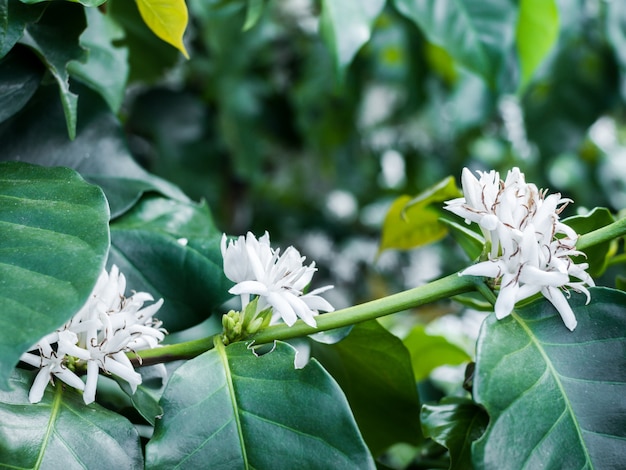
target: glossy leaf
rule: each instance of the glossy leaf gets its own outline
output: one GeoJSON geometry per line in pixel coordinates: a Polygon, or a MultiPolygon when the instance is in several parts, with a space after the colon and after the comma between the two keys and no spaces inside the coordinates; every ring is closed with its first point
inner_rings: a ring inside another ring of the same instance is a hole
{"type": "Polygon", "coordinates": [[[206,204],[198,205],[159,198],[148,198],[111,226],[112,245],[109,263],[118,265],[134,289],[149,292],[156,298],[164,298],[164,305],[159,311],[159,318],[170,332],[194,326],[204,320],[231,295],[227,292],[232,283],[225,278],[220,247],[221,233],[216,230],[206,204]]]}
{"type": "Polygon", "coordinates": [[[40,403],[31,406],[28,400],[28,393],[35,374],[16,369],[11,379],[11,391],[5,392],[0,391],[0,467],[41,469],[54,468],[111,468],[140,469],[144,467],[139,438],[134,426],[123,417],[96,404],[85,405],[81,395],[72,389],[57,383],[55,388],[48,386],[40,403]]]}
{"type": "Polygon", "coordinates": [[[10,373],[22,353],[42,337],[62,324],[84,304],[104,266],[109,246],[108,209],[104,196],[98,187],[88,184],[72,170],[64,168],[48,168],[22,163],[0,163],[0,296],[0,388],[5,387],[10,373]]]}
{"type": "Polygon", "coordinates": [[[74,60],[81,61],[85,59],[85,51],[78,43],[78,39],[86,25],[84,8],[69,2],[53,2],[47,6],[44,14],[38,22],[28,25],[20,42],[31,48],[41,59],[57,82],[64,111],[68,135],[73,140],[76,135],[78,95],[70,90],[69,77],[67,69],[69,63],[74,60]]]}
{"type": "Polygon", "coordinates": [[[80,45],[87,50],[88,56],[86,62],[70,62],[68,69],[73,77],[77,78],[101,95],[114,113],[118,112],[125,95],[127,78],[129,73],[128,52],[126,48],[114,47],[113,42],[124,37],[124,32],[116,22],[108,15],[103,14],[99,10],[89,8],[85,10],[88,26],[80,37],[80,45]]]}
{"type": "MultiPolygon", "coordinates": [[[[587,214],[579,216],[575,216],[567,218],[563,222],[572,228],[580,235],[585,234],[613,223],[615,219],[609,210],[605,208],[595,208],[587,214]]],[[[608,261],[607,257],[611,249],[611,241],[598,244],[585,249],[586,259],[577,260],[577,262],[587,262],[589,265],[588,273],[593,277],[600,276],[604,271],[608,261]]]]}
{"type": "Polygon", "coordinates": [[[183,42],[183,35],[187,26],[188,20],[188,11],[184,0],[136,0],[137,5],[140,13],[147,26],[152,30],[154,34],[166,42],[177,48],[187,58],[189,58],[183,42]]]}
{"type": "Polygon", "coordinates": [[[423,325],[416,325],[409,333],[403,342],[410,354],[413,371],[416,381],[422,380],[428,377],[431,372],[436,368],[443,365],[458,365],[471,360],[469,356],[464,350],[448,341],[445,337],[437,335],[429,335],[423,325]]]}
{"type": "Polygon", "coordinates": [[[567,331],[553,306],[547,300],[540,300],[500,321],[490,315],[483,324],[478,341],[474,391],[476,401],[485,407],[490,416],[490,424],[483,438],[476,442],[473,449],[473,461],[476,469],[569,468],[620,468],[626,453],[626,360],[626,319],[624,315],[625,293],[604,288],[592,288],[592,302],[586,306],[583,294],[573,295],[570,302],[579,324],[573,332],[567,331]]]}
{"type": "Polygon", "coordinates": [[[0,58],[4,57],[22,37],[24,30],[29,24],[37,21],[43,12],[45,7],[43,5],[33,6],[29,6],[18,0],[0,0],[0,58]]]}
{"type": "Polygon", "coordinates": [[[0,160],[18,160],[49,166],[64,166],[73,168],[90,181],[102,187],[110,205],[112,217],[117,217],[134,205],[145,192],[154,191],[182,201],[189,200],[177,187],[147,172],[134,161],[128,149],[120,123],[97,94],[86,88],[79,88],[81,97],[79,104],[80,120],[75,141],[69,141],[64,125],[63,111],[56,97],[57,91],[52,86],[41,86],[25,110],[0,125],[0,141],[5,142],[0,160]]]}
{"type": "Polygon", "coordinates": [[[23,108],[33,95],[40,83],[44,73],[44,70],[38,62],[36,58],[27,53],[22,50],[18,49],[0,60],[0,123],[10,117],[23,108]]]}
{"type": "Polygon", "coordinates": [[[360,2],[356,2],[349,0],[322,0],[322,11],[320,27],[322,36],[332,53],[338,70],[342,71],[347,68],[360,48],[370,39],[373,24],[385,5],[385,0],[372,0],[360,2]]]}
{"type": "Polygon", "coordinates": [[[272,351],[259,357],[243,343],[235,343],[227,347],[217,344],[215,349],[189,361],[176,370],[169,382],[161,401],[164,413],[162,419],[157,421],[154,436],[146,447],[146,465],[148,469],[174,468],[276,468],[277,463],[283,468],[326,469],[331,461],[334,468],[374,469],[375,465],[359,433],[344,395],[332,378],[316,361],[312,360],[302,369],[294,369],[295,350],[287,344],[278,342],[272,351]]]}
{"type": "Polygon", "coordinates": [[[355,325],[349,335],[341,341],[333,345],[312,344],[312,353],[333,376],[337,381],[346,395],[363,436],[373,454],[377,455],[392,445],[399,442],[418,443],[421,438],[419,423],[419,399],[408,352],[398,337],[391,334],[376,321],[355,325]]]}
{"type": "Polygon", "coordinates": [[[483,434],[488,424],[488,416],[485,411],[470,399],[459,397],[444,397],[439,404],[426,404],[422,407],[421,420],[424,435],[432,439],[449,450],[450,458],[449,470],[463,470],[471,468],[471,444],[483,434]]]}
{"type": "Polygon", "coordinates": [[[383,226],[379,252],[389,249],[408,249],[432,243],[444,237],[447,233],[447,227],[439,220],[440,216],[434,205],[453,198],[459,197],[461,193],[452,177],[448,177],[414,197],[404,195],[394,201],[385,218],[383,226]]]}
{"type": "Polygon", "coordinates": [[[464,0],[394,0],[398,10],[418,25],[430,41],[442,47],[458,62],[481,76],[493,87],[498,85],[499,77],[505,69],[505,58],[513,44],[514,34],[514,26],[517,10],[515,3],[511,0],[470,1],[464,0]]]}
{"type": "Polygon", "coordinates": [[[516,43],[521,72],[519,88],[523,89],[546,56],[554,46],[558,38],[559,28],[559,14],[556,0],[521,0],[519,8],[519,15],[516,33],[516,43]]]}

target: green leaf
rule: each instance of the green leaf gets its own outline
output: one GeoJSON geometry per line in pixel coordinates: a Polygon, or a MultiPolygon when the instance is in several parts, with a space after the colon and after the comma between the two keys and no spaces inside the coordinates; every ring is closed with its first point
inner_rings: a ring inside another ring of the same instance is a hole
{"type": "Polygon", "coordinates": [[[164,413],[156,425],[154,435],[146,447],[146,466],[151,469],[188,468],[285,468],[327,469],[330,464],[333,468],[360,469],[374,469],[375,465],[359,433],[344,395],[332,378],[315,360],[311,360],[304,369],[294,369],[295,350],[287,344],[278,341],[272,351],[259,357],[243,343],[234,343],[226,348],[218,342],[215,349],[189,361],[176,370],[169,382],[161,401],[164,413]]]}
{"type": "Polygon", "coordinates": [[[578,321],[578,327],[572,332],[567,331],[553,306],[547,300],[540,300],[502,320],[489,316],[484,323],[478,340],[474,390],[475,400],[484,406],[490,416],[490,424],[484,436],[473,446],[473,460],[476,469],[569,468],[619,468],[626,453],[626,417],[624,397],[626,393],[626,317],[624,313],[626,293],[604,288],[591,288],[591,304],[585,305],[584,295],[575,295],[569,300],[578,321]]]}
{"type": "Polygon", "coordinates": [[[18,0],[0,0],[0,58],[4,57],[22,37],[24,30],[29,24],[38,21],[45,8],[43,5],[39,6],[28,6],[18,0]]]}
{"type": "Polygon", "coordinates": [[[43,67],[34,60],[30,53],[20,48],[16,48],[10,53],[2,59],[0,59],[0,122],[7,119],[23,108],[33,95],[40,84],[44,72],[43,67]]]}
{"type": "Polygon", "coordinates": [[[363,436],[373,454],[378,455],[391,445],[399,442],[418,443],[421,438],[419,423],[419,399],[411,367],[409,354],[400,339],[390,333],[376,321],[355,325],[349,335],[338,343],[329,345],[311,344],[312,354],[335,378],[346,395],[363,436]]]}
{"type": "Polygon", "coordinates": [[[85,59],[85,51],[78,43],[79,36],[86,27],[84,7],[68,2],[52,2],[47,7],[44,14],[38,22],[28,25],[20,42],[31,48],[41,59],[57,82],[59,89],[64,112],[68,135],[72,141],[76,135],[78,95],[70,91],[69,77],[67,69],[69,63],[75,60],[80,61],[85,59]]]}
{"type": "Polygon", "coordinates": [[[265,4],[265,0],[248,0],[248,3],[246,13],[246,18],[245,23],[243,27],[243,31],[247,31],[256,25],[261,17],[264,10],[265,4]]]}
{"type": "Polygon", "coordinates": [[[128,52],[126,48],[115,47],[112,42],[124,38],[124,32],[111,16],[103,14],[97,9],[90,8],[85,10],[88,26],[80,37],[80,44],[88,53],[87,60],[83,63],[74,61],[69,63],[68,70],[73,77],[77,78],[102,96],[114,114],[118,112],[124,99],[129,72],[128,57],[128,52]]]}
{"type": "Polygon", "coordinates": [[[424,435],[431,438],[436,442],[448,449],[450,454],[450,470],[462,470],[471,468],[471,444],[483,434],[487,426],[489,418],[486,412],[470,399],[458,397],[444,397],[439,404],[426,404],[422,407],[421,420],[424,435]]]}
{"type": "Polygon", "coordinates": [[[183,35],[187,26],[188,18],[188,11],[184,0],[135,0],[142,18],[148,27],[152,30],[155,35],[178,49],[186,58],[190,58],[183,43],[183,35]]]}
{"type": "Polygon", "coordinates": [[[221,233],[216,230],[206,203],[199,205],[158,198],[146,198],[129,213],[111,225],[112,246],[109,263],[118,265],[128,280],[128,285],[134,289],[149,292],[156,298],[162,297],[165,301],[157,316],[171,333],[197,324],[204,320],[230,296],[227,291],[232,284],[225,277],[222,266],[223,262],[220,247],[221,233]]]}
{"type": "Polygon", "coordinates": [[[45,335],[61,325],[82,307],[103,269],[109,247],[108,208],[104,196],[98,187],[88,184],[72,170],[65,168],[46,168],[18,162],[0,163],[0,287],[0,388],[6,387],[9,374],[23,352],[45,335]]]}
{"type": "Polygon", "coordinates": [[[385,218],[383,225],[379,253],[387,249],[409,249],[428,244],[443,238],[447,233],[447,228],[440,220],[439,212],[432,205],[461,195],[453,177],[448,177],[413,198],[406,195],[400,197],[394,201],[385,218]]]}
{"type": "MultiPolygon", "coordinates": [[[[97,7],[105,3],[107,0],[66,0],[64,1],[78,3],[84,6],[89,7],[97,7]]],[[[26,4],[34,4],[54,1],[56,0],[19,0],[26,4]]]]}
{"type": "MultiPolygon", "coordinates": [[[[613,223],[615,219],[609,210],[605,208],[595,208],[587,214],[579,216],[574,216],[563,220],[564,223],[572,228],[580,235],[585,234],[613,223]]],[[[592,246],[585,250],[586,259],[576,259],[576,262],[588,262],[590,267],[587,271],[592,277],[599,277],[605,270],[607,265],[609,252],[611,251],[611,240],[604,243],[592,246]]]]}
{"type": "Polygon", "coordinates": [[[59,468],[110,468],[143,469],[143,459],[138,435],[133,425],[123,417],[96,404],[85,405],[79,393],[58,383],[53,389],[49,385],[40,404],[31,405],[28,400],[28,394],[34,375],[26,371],[16,370],[11,378],[11,391],[5,392],[0,391],[0,466],[8,468],[38,469],[59,468]]]}
{"type": "Polygon", "coordinates": [[[492,87],[498,86],[500,77],[505,71],[505,59],[513,44],[515,19],[517,15],[517,8],[512,0],[492,0],[478,1],[456,0],[395,0],[396,8],[420,27],[430,41],[443,48],[456,60],[465,67],[480,75],[492,87]]]}
{"type": "Polygon", "coordinates": [[[423,325],[417,325],[412,329],[403,342],[410,354],[413,371],[416,381],[422,380],[428,377],[433,370],[438,367],[444,365],[458,365],[471,360],[470,356],[461,348],[451,343],[443,336],[427,334],[423,325]]]}
{"type": "Polygon", "coordinates": [[[55,96],[57,92],[52,86],[41,86],[26,108],[11,119],[0,124],[0,139],[4,144],[0,160],[18,160],[49,166],[64,166],[74,168],[88,180],[102,187],[108,199],[112,218],[121,215],[136,203],[145,192],[155,191],[181,201],[189,200],[176,186],[148,173],[134,161],[127,147],[122,128],[118,120],[110,111],[99,95],[84,87],[79,87],[81,98],[79,105],[80,120],[76,139],[70,142],[64,127],[63,110],[55,96]]]}
{"type": "Polygon", "coordinates": [[[485,246],[485,241],[481,234],[473,230],[472,227],[465,224],[461,224],[446,218],[441,218],[440,222],[449,228],[451,234],[467,255],[469,260],[473,261],[479,258],[482,253],[485,246]]]}
{"type": "Polygon", "coordinates": [[[626,99],[626,3],[616,1],[605,4],[606,12],[606,26],[607,30],[606,35],[609,42],[614,52],[620,72],[620,90],[622,99],[626,99]]]}
{"type": "Polygon", "coordinates": [[[555,0],[521,0],[519,8],[519,15],[516,32],[516,43],[521,72],[520,82],[518,89],[522,90],[530,80],[535,71],[556,43],[559,31],[559,16],[558,7],[555,0]]]}
{"type": "Polygon", "coordinates": [[[322,36],[332,53],[337,70],[343,72],[349,65],[358,51],[370,38],[373,25],[376,19],[380,14],[385,5],[385,0],[369,0],[365,2],[346,0],[322,0],[322,10],[320,28],[322,36]]]}
{"type": "Polygon", "coordinates": [[[159,404],[160,397],[161,397],[165,387],[167,379],[163,377],[162,372],[166,373],[163,363],[153,366],[141,367],[135,370],[142,376],[142,383],[137,386],[135,391],[133,392],[128,383],[122,379],[114,377],[119,386],[127,395],[131,403],[144,419],[154,427],[157,417],[161,416],[163,411],[159,404]]]}

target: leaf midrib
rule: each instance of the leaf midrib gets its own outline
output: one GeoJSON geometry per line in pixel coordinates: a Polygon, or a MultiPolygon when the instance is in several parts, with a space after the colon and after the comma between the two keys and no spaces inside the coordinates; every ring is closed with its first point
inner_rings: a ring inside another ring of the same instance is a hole
{"type": "Polygon", "coordinates": [[[46,429],[42,443],[40,452],[34,466],[34,469],[40,469],[43,460],[45,455],[45,452],[48,446],[48,442],[54,430],[54,425],[60,409],[61,407],[62,395],[63,391],[61,386],[57,386],[55,389],[55,393],[53,401],[51,407],[51,412],[46,429]]]}

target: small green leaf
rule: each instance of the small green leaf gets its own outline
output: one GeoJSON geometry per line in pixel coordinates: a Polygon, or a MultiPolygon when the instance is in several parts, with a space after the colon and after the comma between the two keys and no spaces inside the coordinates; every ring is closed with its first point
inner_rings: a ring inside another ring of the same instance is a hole
{"type": "Polygon", "coordinates": [[[484,406],[490,416],[490,423],[485,435],[473,445],[473,462],[476,469],[510,470],[536,468],[619,468],[626,453],[626,417],[624,397],[626,393],[626,317],[624,313],[626,293],[604,288],[591,288],[591,304],[585,305],[585,295],[573,295],[569,301],[579,323],[573,333],[566,329],[554,307],[544,298],[498,321],[492,314],[484,322],[478,339],[474,389],[475,401],[484,406]]]}
{"type": "Polygon", "coordinates": [[[38,21],[45,8],[45,5],[29,6],[18,0],[0,0],[0,58],[4,57],[22,37],[24,30],[29,24],[38,21]]]}
{"type": "Polygon", "coordinates": [[[24,163],[8,162],[0,164],[0,382],[0,388],[6,387],[8,376],[22,353],[42,337],[62,324],[82,307],[102,270],[109,249],[108,206],[100,188],[86,183],[78,174],[68,168],[47,168],[24,163]]]}
{"type": "Polygon", "coordinates": [[[350,0],[322,0],[322,11],[320,27],[322,36],[333,55],[336,67],[341,73],[347,68],[360,48],[370,39],[373,23],[380,14],[385,5],[385,0],[354,1],[350,0]]]}
{"type": "Polygon", "coordinates": [[[444,365],[458,365],[471,360],[470,356],[461,348],[451,343],[443,336],[427,334],[424,325],[417,325],[412,329],[403,342],[410,354],[413,371],[416,381],[422,380],[428,377],[433,370],[438,367],[444,365]]]}
{"type": "Polygon", "coordinates": [[[218,342],[215,349],[189,361],[176,370],[169,381],[161,401],[164,413],[162,418],[157,420],[154,435],[146,447],[146,466],[151,469],[190,468],[295,468],[318,469],[336,468],[357,469],[374,469],[375,465],[359,433],[344,395],[332,378],[314,359],[302,369],[294,369],[295,350],[285,343],[277,342],[273,350],[259,357],[243,343],[235,343],[227,347],[218,342]]]}
{"type": "Polygon", "coordinates": [[[472,400],[459,397],[444,397],[438,405],[426,404],[422,407],[421,418],[422,428],[425,436],[431,438],[436,442],[449,450],[450,456],[450,470],[464,470],[472,467],[471,462],[471,444],[484,434],[489,419],[487,413],[472,400]]]}
{"type": "Polygon", "coordinates": [[[189,57],[183,42],[183,35],[187,26],[188,20],[188,11],[184,0],[135,0],[141,16],[146,24],[156,36],[175,47],[187,58],[189,57]]]}
{"type": "MultiPolygon", "coordinates": [[[[609,210],[605,208],[595,208],[587,214],[579,216],[574,216],[563,220],[564,223],[572,228],[580,235],[585,234],[613,223],[615,219],[609,210]]],[[[598,277],[605,271],[607,264],[612,242],[611,241],[596,245],[585,249],[586,259],[576,259],[576,262],[585,262],[589,263],[589,269],[587,270],[592,277],[598,277]]]]}
{"type": "Polygon", "coordinates": [[[79,46],[79,37],[86,26],[84,7],[69,2],[52,2],[47,7],[44,14],[38,22],[28,25],[20,42],[31,48],[41,59],[57,82],[63,106],[68,135],[72,141],[76,135],[78,96],[70,90],[69,77],[67,69],[69,63],[74,60],[81,61],[85,59],[85,50],[79,46]]]}
{"type": "Polygon", "coordinates": [[[80,80],[102,96],[114,113],[118,112],[124,99],[129,70],[127,49],[113,46],[113,42],[124,37],[124,32],[111,16],[103,14],[97,9],[89,8],[85,10],[88,26],[80,37],[80,45],[89,52],[86,62],[69,62],[68,69],[71,75],[80,80]]]}
{"type": "Polygon", "coordinates": [[[519,8],[519,16],[517,24],[516,37],[517,50],[521,71],[519,89],[522,90],[530,80],[535,71],[556,43],[559,31],[559,16],[558,7],[555,0],[521,0],[519,8]]]}
{"type": "Polygon", "coordinates": [[[411,367],[410,357],[400,339],[390,333],[376,321],[355,325],[348,336],[337,344],[311,344],[312,353],[333,376],[341,386],[347,397],[362,434],[372,453],[376,456],[393,444],[403,442],[417,444],[421,438],[419,423],[419,399],[411,367]]]}
{"type": "Polygon", "coordinates": [[[466,224],[461,224],[446,218],[441,218],[440,222],[449,228],[453,237],[465,252],[467,254],[470,261],[477,260],[484,250],[485,245],[485,241],[481,234],[473,230],[472,227],[466,224]]]}
{"type": "Polygon", "coordinates": [[[44,69],[29,52],[19,48],[14,50],[6,56],[0,60],[0,122],[4,121],[23,108],[33,95],[38,87],[44,74],[44,69]]]}
{"type": "Polygon", "coordinates": [[[458,197],[462,194],[451,176],[424,191],[414,198],[406,195],[399,198],[393,203],[386,216],[383,226],[379,253],[389,248],[400,249],[408,249],[434,242],[444,237],[447,233],[447,228],[440,220],[439,211],[432,206],[434,204],[458,197]]]}
{"type": "Polygon", "coordinates": [[[246,12],[246,18],[245,23],[243,27],[243,31],[247,31],[256,25],[261,17],[264,10],[265,4],[265,0],[248,0],[248,4],[246,12]]]}
{"type": "Polygon", "coordinates": [[[143,469],[143,460],[139,438],[134,426],[123,417],[96,404],[85,405],[81,395],[72,389],[63,387],[58,381],[54,389],[49,385],[40,404],[31,405],[28,400],[28,393],[35,375],[22,370],[15,370],[10,382],[11,390],[7,392],[0,391],[0,466],[7,468],[37,469],[68,468],[96,468],[143,469]]]}

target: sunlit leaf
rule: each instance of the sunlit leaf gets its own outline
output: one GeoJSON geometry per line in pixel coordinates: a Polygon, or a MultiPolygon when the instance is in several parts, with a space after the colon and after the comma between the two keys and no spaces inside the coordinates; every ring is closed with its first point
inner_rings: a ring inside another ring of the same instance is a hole
{"type": "Polygon", "coordinates": [[[291,346],[278,342],[272,351],[259,357],[243,343],[235,343],[225,348],[221,345],[181,366],[172,376],[162,398],[163,417],[157,421],[154,436],[146,447],[147,467],[153,469],[169,469],[177,466],[189,468],[274,468],[278,465],[283,468],[327,469],[330,465],[335,468],[374,469],[375,465],[359,433],[344,395],[332,378],[316,361],[311,360],[304,369],[294,369],[295,350],[291,346]]]}
{"type": "Polygon", "coordinates": [[[28,393],[34,377],[32,373],[16,370],[11,378],[11,391],[5,392],[0,391],[0,466],[7,468],[39,469],[58,468],[95,468],[143,469],[143,459],[139,438],[134,426],[123,417],[96,404],[85,405],[80,394],[70,388],[65,388],[58,381],[54,389],[49,385],[40,404],[31,405],[28,400],[28,393]]]}
{"type": "Polygon", "coordinates": [[[403,342],[410,354],[413,371],[415,376],[415,380],[419,381],[427,378],[432,371],[436,368],[443,365],[458,365],[471,360],[468,354],[464,350],[448,341],[445,337],[438,335],[429,335],[423,325],[417,325],[412,329],[403,342]]]}
{"type": "Polygon", "coordinates": [[[559,16],[558,7],[555,0],[521,0],[519,8],[519,15],[516,33],[516,42],[521,72],[519,88],[523,89],[545,57],[553,47],[558,37],[559,29],[559,16]]]}
{"type": "Polygon", "coordinates": [[[483,434],[488,424],[488,416],[485,411],[470,399],[459,397],[444,397],[439,404],[425,404],[422,408],[421,421],[425,436],[446,447],[450,454],[450,470],[463,470],[471,468],[471,444],[483,434]]]}
{"type": "Polygon", "coordinates": [[[626,317],[624,313],[626,293],[604,288],[591,288],[591,304],[585,306],[585,295],[575,295],[569,300],[579,322],[573,333],[567,330],[553,306],[547,300],[540,300],[502,320],[497,320],[492,314],[483,325],[478,342],[474,389],[475,400],[485,407],[490,416],[490,424],[484,436],[473,446],[473,461],[476,469],[569,468],[620,468],[626,453],[626,371],[626,317]]]}
{"type": "Polygon", "coordinates": [[[321,34],[332,53],[338,70],[343,71],[349,65],[360,48],[370,39],[371,31],[373,24],[385,5],[385,0],[354,1],[350,0],[322,0],[321,34]]]}
{"type": "Polygon", "coordinates": [[[109,247],[108,208],[104,196],[98,187],[88,184],[72,170],[64,168],[47,168],[23,163],[8,162],[0,164],[0,291],[0,388],[6,387],[8,376],[22,353],[42,337],[62,324],[81,308],[90,293],[104,265],[109,247]]]}
{"type": "Polygon", "coordinates": [[[255,26],[261,17],[264,10],[265,4],[265,0],[248,0],[248,3],[246,13],[246,19],[243,28],[244,32],[245,31],[255,26]]]}
{"type": "Polygon", "coordinates": [[[189,58],[183,42],[183,35],[187,26],[188,18],[188,14],[187,7],[184,0],[136,0],[137,5],[140,13],[147,26],[152,30],[154,34],[166,42],[177,48],[187,58],[189,58]]]}
{"type": "Polygon", "coordinates": [[[0,58],[4,57],[13,47],[21,37],[27,25],[37,21],[43,12],[45,7],[44,5],[30,6],[25,4],[19,0],[0,0],[0,58]]]}
{"type": "Polygon", "coordinates": [[[434,242],[444,237],[447,233],[447,227],[439,220],[440,216],[439,212],[433,205],[451,199],[459,197],[461,193],[452,177],[448,177],[414,197],[404,195],[394,201],[385,218],[383,225],[379,253],[389,248],[400,249],[408,249],[434,242]]]}
{"type": "Polygon", "coordinates": [[[373,321],[362,324],[355,325],[349,335],[340,342],[330,345],[312,344],[312,353],[333,376],[337,381],[346,395],[363,436],[373,454],[378,455],[391,445],[400,442],[418,443],[421,438],[419,426],[419,399],[412,372],[409,354],[400,339],[390,333],[377,322],[373,321]]]}

